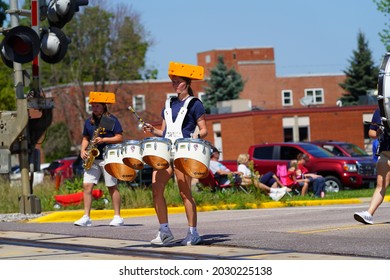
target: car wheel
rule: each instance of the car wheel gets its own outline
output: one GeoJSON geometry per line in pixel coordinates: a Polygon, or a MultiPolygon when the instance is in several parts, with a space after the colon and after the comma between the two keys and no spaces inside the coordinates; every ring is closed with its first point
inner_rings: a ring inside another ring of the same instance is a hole
{"type": "Polygon", "coordinates": [[[339,179],[333,176],[329,176],[325,177],[325,192],[339,192],[341,189],[341,183],[339,179]]]}

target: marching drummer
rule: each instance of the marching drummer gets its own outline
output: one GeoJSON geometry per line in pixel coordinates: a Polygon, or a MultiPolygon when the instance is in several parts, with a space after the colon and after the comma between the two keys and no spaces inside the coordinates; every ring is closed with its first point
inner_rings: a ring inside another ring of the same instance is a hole
{"type": "MultiPolygon", "coordinates": [[[[202,103],[199,99],[195,98],[191,86],[191,80],[202,80],[204,73],[203,67],[194,65],[184,64],[170,61],[168,73],[177,96],[167,100],[161,114],[162,119],[162,124],[160,130],[147,123],[144,124],[144,132],[149,132],[157,137],[170,138],[172,145],[176,139],[183,138],[203,138],[207,136],[207,132],[205,116],[205,110],[202,103]]],[[[196,204],[191,192],[191,177],[171,165],[166,169],[159,170],[154,168],[152,179],[152,189],[155,209],[160,226],[159,230],[155,239],[151,240],[151,243],[157,245],[165,245],[173,241],[174,237],[169,227],[167,206],[164,196],[165,187],[174,172],[184,205],[189,226],[186,237],[182,240],[181,244],[185,246],[199,244],[202,240],[197,230],[197,215],[196,204]]]]}
{"type": "Polygon", "coordinates": [[[382,124],[382,120],[379,108],[375,110],[373,115],[371,124],[369,128],[369,137],[373,139],[379,139],[379,150],[375,152],[380,155],[377,162],[377,177],[376,188],[371,199],[371,200],[368,210],[354,213],[354,219],[362,223],[367,224],[374,224],[373,216],[376,211],[383,201],[386,193],[386,190],[390,183],[390,132],[384,131],[382,124]]]}
{"type": "Polygon", "coordinates": [[[80,156],[84,161],[83,189],[84,215],[78,220],[73,223],[77,226],[91,226],[92,222],[90,217],[90,213],[92,205],[92,192],[93,188],[98,182],[101,176],[104,175],[105,184],[108,188],[111,197],[114,210],[114,217],[109,226],[119,226],[123,225],[123,220],[120,216],[120,205],[121,201],[119,191],[117,187],[117,179],[109,174],[104,168],[103,152],[105,145],[122,143],[122,128],[118,119],[108,111],[107,104],[115,103],[115,94],[108,92],[90,92],[89,101],[92,107],[92,115],[85,121],[81,146],[80,156]],[[98,155],[94,158],[91,147],[98,150],[98,155]]]}

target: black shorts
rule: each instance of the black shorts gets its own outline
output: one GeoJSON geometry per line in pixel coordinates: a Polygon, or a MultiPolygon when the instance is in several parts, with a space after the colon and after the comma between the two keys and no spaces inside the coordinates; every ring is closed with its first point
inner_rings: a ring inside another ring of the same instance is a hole
{"type": "Polygon", "coordinates": [[[273,178],[274,174],[273,172],[269,172],[265,173],[265,174],[261,176],[259,181],[264,184],[270,187],[277,181],[273,178]]]}

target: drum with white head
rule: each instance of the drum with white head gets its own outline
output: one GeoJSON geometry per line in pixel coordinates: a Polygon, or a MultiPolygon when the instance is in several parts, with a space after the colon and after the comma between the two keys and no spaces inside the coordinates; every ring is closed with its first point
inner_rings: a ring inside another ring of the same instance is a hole
{"type": "Polygon", "coordinates": [[[134,169],[139,170],[143,169],[144,165],[144,163],[142,159],[141,146],[141,141],[135,140],[127,140],[122,143],[122,157],[123,163],[130,167],[134,169]]]}
{"type": "Polygon", "coordinates": [[[211,146],[209,142],[201,139],[191,138],[181,138],[176,140],[174,146],[175,150],[174,159],[174,166],[181,171],[186,174],[193,178],[197,178],[198,179],[207,177],[209,173],[209,166],[210,158],[211,146]]]}
{"type": "Polygon", "coordinates": [[[166,169],[170,166],[171,150],[171,142],[169,139],[157,137],[153,137],[149,138],[145,138],[141,143],[142,160],[147,164],[158,170],[166,169]]]}
{"type": "Polygon", "coordinates": [[[113,144],[111,145],[107,145],[104,150],[104,169],[112,176],[119,180],[132,182],[136,176],[136,171],[132,168],[123,163],[122,157],[122,144],[113,144]]]}
{"type": "Polygon", "coordinates": [[[387,52],[384,57],[379,71],[378,82],[378,108],[379,106],[382,122],[384,127],[387,132],[390,133],[390,102],[389,104],[390,94],[390,52],[387,52]]]}

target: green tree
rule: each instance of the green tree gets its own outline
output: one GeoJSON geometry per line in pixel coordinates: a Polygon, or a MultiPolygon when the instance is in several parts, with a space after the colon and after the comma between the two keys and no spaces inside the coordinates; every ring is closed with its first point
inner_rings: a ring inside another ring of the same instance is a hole
{"type": "MultiPolygon", "coordinates": [[[[385,27],[379,34],[380,37],[382,42],[388,51],[390,51],[390,25],[387,23],[385,23],[385,27]]],[[[390,0],[373,0],[373,1],[377,6],[378,11],[382,12],[385,16],[386,17],[388,17],[390,14],[390,0]]]]}
{"type": "Polygon", "coordinates": [[[367,91],[375,89],[377,86],[378,72],[379,74],[378,66],[375,66],[372,57],[372,53],[368,46],[368,42],[367,42],[363,33],[359,31],[358,36],[358,45],[357,50],[354,50],[352,58],[349,61],[350,65],[348,69],[344,71],[346,78],[345,82],[339,85],[349,94],[344,94],[340,99],[344,106],[357,105],[359,101],[359,98],[367,95],[367,91]]]}
{"type": "Polygon", "coordinates": [[[208,82],[209,87],[205,87],[205,92],[204,105],[207,112],[210,113],[211,108],[216,107],[217,101],[231,100],[238,99],[239,95],[242,91],[244,87],[244,82],[241,76],[233,67],[228,69],[224,62],[223,56],[219,56],[218,61],[215,68],[211,69],[210,74],[210,79],[206,82],[208,82]]]}
{"type": "Polygon", "coordinates": [[[71,150],[71,141],[69,135],[69,128],[65,123],[61,122],[56,124],[49,127],[46,133],[46,137],[42,144],[42,148],[44,152],[45,156],[46,162],[50,162],[57,159],[62,158],[69,155],[71,150]]]}
{"type": "Polygon", "coordinates": [[[9,6],[4,0],[0,0],[0,26],[4,26],[3,25],[6,19],[6,16],[5,12],[9,7],[9,6]]]}
{"type": "MultiPolygon", "coordinates": [[[[15,94],[13,84],[12,70],[5,65],[0,58],[0,110],[15,110],[16,106],[15,94]]],[[[9,7],[9,6],[4,0],[0,0],[0,26],[4,26],[7,18],[5,12],[9,7]]],[[[4,36],[0,36],[0,42],[4,41],[3,40],[4,36]]]]}
{"type": "Polygon", "coordinates": [[[5,64],[0,63],[0,110],[4,111],[11,110],[11,111],[16,109],[16,104],[15,91],[13,87],[13,83],[12,70],[6,66],[5,65],[5,64]]]}
{"type": "Polygon", "coordinates": [[[118,4],[116,8],[105,8],[105,0],[97,0],[74,15],[71,21],[63,28],[64,33],[71,39],[65,58],[58,64],[50,64],[43,63],[41,79],[44,86],[54,86],[66,83],[73,83],[80,94],[76,98],[63,95],[59,96],[61,102],[69,102],[77,108],[80,118],[86,119],[85,102],[88,93],[84,87],[84,82],[92,82],[96,91],[106,91],[107,81],[117,81],[116,90],[121,87],[123,81],[141,79],[143,71],[150,74],[146,77],[151,78],[155,77],[153,70],[145,69],[145,59],[147,50],[153,43],[148,34],[140,23],[140,16],[128,6],[123,4],[118,4]]]}
{"type": "MultiPolygon", "coordinates": [[[[14,83],[13,68],[8,68],[0,58],[0,110],[9,110],[11,111],[16,109],[16,102],[14,83]]],[[[10,23],[6,21],[6,14],[3,12],[10,7],[3,1],[5,0],[0,0],[0,24],[10,23]]],[[[31,19],[28,17],[19,17],[19,25],[30,26],[31,19]]],[[[30,10],[30,1],[24,1],[22,7],[22,9],[30,10]]],[[[31,71],[31,64],[23,64],[22,66],[27,72],[31,71]]],[[[3,36],[0,36],[0,42],[4,41],[3,40],[3,36]]],[[[28,92],[28,88],[24,91],[28,92]]]]}

